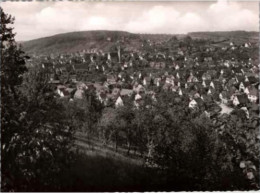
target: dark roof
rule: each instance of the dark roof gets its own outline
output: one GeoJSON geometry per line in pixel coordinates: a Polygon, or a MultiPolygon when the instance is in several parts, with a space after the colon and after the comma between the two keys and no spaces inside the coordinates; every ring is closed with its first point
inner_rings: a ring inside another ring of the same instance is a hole
{"type": "Polygon", "coordinates": [[[247,95],[245,94],[240,94],[242,95],[237,95],[237,98],[240,104],[246,104],[248,101],[247,95]]]}
{"type": "Polygon", "coordinates": [[[253,76],[249,76],[248,79],[250,84],[257,83],[259,80],[257,78],[253,76]]]}
{"type": "Polygon", "coordinates": [[[239,76],[237,75],[236,77],[238,81],[239,82],[243,82],[245,80],[244,76],[239,76]]]}
{"type": "Polygon", "coordinates": [[[196,101],[199,107],[204,106],[204,103],[202,99],[200,98],[195,98],[194,100],[196,101]]]}

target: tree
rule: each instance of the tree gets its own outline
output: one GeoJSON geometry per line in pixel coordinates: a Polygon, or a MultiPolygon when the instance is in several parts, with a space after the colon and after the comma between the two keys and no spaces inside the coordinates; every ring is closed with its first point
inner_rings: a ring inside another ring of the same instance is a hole
{"type": "Polygon", "coordinates": [[[59,190],[62,183],[59,182],[59,175],[62,171],[71,161],[70,154],[73,143],[73,137],[74,127],[66,116],[63,104],[56,99],[54,92],[48,82],[48,75],[47,70],[42,68],[39,65],[29,69],[28,73],[25,74],[21,90],[24,97],[23,108],[23,117],[21,121],[23,125],[22,131],[18,133],[24,144],[20,145],[20,152],[23,152],[24,157],[15,160],[20,161],[24,164],[20,166],[20,171],[26,171],[26,174],[22,174],[21,179],[26,179],[25,185],[28,184],[26,190],[38,191],[47,190],[59,190]],[[26,160],[29,156],[30,160],[26,160]],[[28,186],[31,184],[35,186],[28,186]]]}
{"type": "Polygon", "coordinates": [[[26,73],[25,58],[21,50],[17,46],[14,40],[14,34],[8,24],[12,24],[14,20],[10,15],[4,13],[1,8],[1,20],[2,24],[1,33],[2,44],[1,57],[1,129],[2,142],[1,140],[2,162],[2,191],[41,191],[60,190],[61,184],[59,177],[69,161],[72,142],[72,135],[73,129],[64,115],[64,107],[58,102],[48,84],[48,76],[46,71],[39,66],[32,68],[26,73]]]}
{"type": "Polygon", "coordinates": [[[72,122],[77,123],[77,129],[81,130],[85,133],[89,135],[96,135],[96,131],[94,130],[96,127],[98,121],[101,116],[101,112],[103,108],[103,106],[97,98],[95,92],[95,90],[89,89],[84,89],[83,91],[83,95],[82,99],[74,99],[74,101],[67,111],[69,112],[72,110],[71,114],[74,116],[69,118],[73,118],[72,122]]]}
{"type": "Polygon", "coordinates": [[[16,171],[17,165],[14,164],[15,160],[14,156],[17,152],[14,152],[17,143],[11,143],[18,138],[17,133],[20,129],[21,123],[19,119],[21,116],[22,110],[20,105],[22,100],[21,100],[19,92],[17,89],[22,83],[22,75],[27,69],[25,65],[25,59],[21,50],[17,46],[14,40],[14,35],[12,31],[13,29],[9,25],[14,23],[14,18],[7,14],[5,14],[2,8],[0,8],[1,14],[1,26],[0,30],[1,46],[1,134],[2,140],[1,138],[2,168],[2,189],[12,189],[12,179],[14,179],[13,175],[16,171]]]}

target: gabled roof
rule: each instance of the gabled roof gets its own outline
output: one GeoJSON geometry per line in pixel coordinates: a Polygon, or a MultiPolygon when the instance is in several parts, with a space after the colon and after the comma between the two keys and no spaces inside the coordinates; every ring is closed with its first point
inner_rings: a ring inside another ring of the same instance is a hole
{"type": "Polygon", "coordinates": [[[249,87],[251,84],[248,82],[240,82],[243,83],[245,87],[249,87]]]}
{"type": "Polygon", "coordinates": [[[249,93],[249,95],[258,96],[259,95],[258,91],[255,87],[251,86],[252,87],[248,87],[249,93]]]}
{"type": "Polygon", "coordinates": [[[249,76],[248,79],[249,83],[252,84],[257,83],[259,80],[255,77],[253,76],[249,76]]]}
{"type": "Polygon", "coordinates": [[[246,77],[242,76],[237,75],[236,78],[238,81],[238,82],[242,82],[246,79],[244,78],[246,77]]]}
{"type": "Polygon", "coordinates": [[[240,94],[242,95],[237,95],[237,98],[240,104],[244,104],[248,103],[248,99],[246,94],[240,94]]]}

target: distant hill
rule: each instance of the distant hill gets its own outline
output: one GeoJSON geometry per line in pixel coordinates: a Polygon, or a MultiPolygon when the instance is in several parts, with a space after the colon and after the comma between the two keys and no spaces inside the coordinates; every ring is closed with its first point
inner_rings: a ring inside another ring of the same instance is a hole
{"type": "Polygon", "coordinates": [[[215,32],[192,32],[187,34],[190,36],[196,39],[212,39],[210,40],[216,41],[227,40],[235,42],[238,44],[244,43],[250,41],[255,43],[258,42],[259,38],[259,32],[255,32],[239,31],[217,31],[215,32]]]}
{"type": "Polygon", "coordinates": [[[30,54],[38,54],[42,55],[49,54],[67,53],[80,51],[90,49],[96,48],[104,50],[108,50],[112,47],[116,45],[116,42],[120,40],[124,40],[125,44],[128,44],[129,46],[138,47],[140,46],[140,37],[139,35],[121,31],[83,31],[79,32],[74,32],[56,35],[28,41],[25,41],[21,43],[23,50],[30,54]]]}
{"type": "MultiPolygon", "coordinates": [[[[130,50],[141,49],[142,44],[142,40],[149,39],[152,41],[166,41],[175,36],[180,39],[187,35],[151,34],[137,34],[121,31],[110,31],[100,30],[98,31],[85,31],[75,32],[60,34],[48,37],[41,38],[33,40],[20,42],[22,46],[24,51],[29,54],[45,55],[54,54],[67,53],[71,53],[95,48],[100,49],[107,51],[116,46],[118,41],[120,41],[120,44],[126,47],[130,50]]],[[[257,42],[259,38],[258,32],[233,31],[235,32],[196,32],[188,33],[189,36],[196,39],[211,39],[215,41],[228,40],[234,40],[239,42],[243,42],[252,41],[257,42]]]]}

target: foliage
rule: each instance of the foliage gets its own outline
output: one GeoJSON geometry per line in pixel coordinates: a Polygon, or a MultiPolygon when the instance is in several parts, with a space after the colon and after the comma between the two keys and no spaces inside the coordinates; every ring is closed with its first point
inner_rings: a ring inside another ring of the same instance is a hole
{"type": "Polygon", "coordinates": [[[197,110],[192,111],[187,107],[188,102],[185,97],[180,98],[174,94],[161,92],[156,98],[157,99],[152,106],[146,106],[152,102],[146,102],[137,109],[127,107],[119,109],[114,109],[110,108],[105,110],[99,124],[100,130],[105,130],[108,135],[104,138],[119,145],[120,140],[129,136],[131,145],[137,149],[145,160],[147,167],[155,170],[158,177],[157,183],[167,189],[173,188],[177,190],[238,190],[257,189],[259,177],[258,173],[259,151],[259,142],[257,142],[257,129],[249,127],[251,121],[241,114],[231,114],[228,118],[217,115],[210,119],[197,110]],[[115,134],[117,134],[117,138],[111,138],[115,134]]]}
{"type": "MultiPolygon", "coordinates": [[[[2,191],[40,191],[59,190],[60,185],[59,178],[59,174],[66,166],[70,159],[69,153],[71,148],[73,127],[68,122],[64,113],[64,107],[57,100],[47,81],[48,77],[44,69],[40,67],[31,68],[25,73],[26,68],[24,58],[21,51],[17,48],[11,28],[4,27],[1,36],[6,43],[2,50],[1,87],[1,120],[2,144],[1,148],[2,156],[2,191]]],[[[1,10],[2,18],[2,22],[6,25],[12,23],[13,19],[1,10]]]]}

